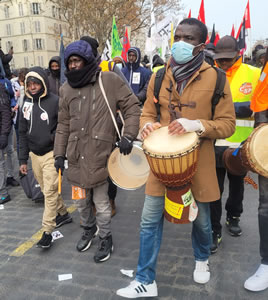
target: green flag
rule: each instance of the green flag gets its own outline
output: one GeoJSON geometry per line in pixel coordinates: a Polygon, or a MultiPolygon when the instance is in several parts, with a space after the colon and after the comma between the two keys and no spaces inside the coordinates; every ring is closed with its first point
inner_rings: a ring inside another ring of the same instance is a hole
{"type": "Polygon", "coordinates": [[[112,37],[111,35],[111,47],[112,51],[111,56],[113,58],[116,56],[120,56],[123,48],[121,43],[120,40],[117,28],[115,21],[115,17],[113,15],[112,37]]]}

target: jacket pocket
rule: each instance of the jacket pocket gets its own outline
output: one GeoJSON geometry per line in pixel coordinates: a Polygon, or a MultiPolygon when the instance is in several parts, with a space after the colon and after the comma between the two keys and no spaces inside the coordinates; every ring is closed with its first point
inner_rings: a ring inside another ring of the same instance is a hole
{"type": "Polygon", "coordinates": [[[115,137],[112,136],[104,133],[94,132],[93,130],[92,137],[93,141],[96,147],[96,159],[93,164],[95,165],[93,166],[106,166],[108,158],[113,148],[113,145],[115,141],[115,137]]]}
{"type": "Polygon", "coordinates": [[[78,140],[79,140],[77,136],[75,134],[74,136],[70,136],[68,140],[67,150],[66,151],[68,162],[72,163],[73,164],[77,164],[78,160],[80,155],[78,149],[78,140]]]}

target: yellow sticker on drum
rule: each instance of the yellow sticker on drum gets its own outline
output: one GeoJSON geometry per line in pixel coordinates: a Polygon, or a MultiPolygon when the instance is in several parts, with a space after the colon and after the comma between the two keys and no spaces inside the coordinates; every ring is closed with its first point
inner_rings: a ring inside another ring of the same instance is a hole
{"type": "Polygon", "coordinates": [[[191,189],[188,189],[190,190],[183,195],[181,197],[185,207],[186,207],[193,203],[194,199],[193,195],[191,191],[191,189]]]}
{"type": "Polygon", "coordinates": [[[182,213],[183,213],[184,205],[171,201],[165,194],[165,209],[168,214],[177,219],[181,219],[182,213]]]}

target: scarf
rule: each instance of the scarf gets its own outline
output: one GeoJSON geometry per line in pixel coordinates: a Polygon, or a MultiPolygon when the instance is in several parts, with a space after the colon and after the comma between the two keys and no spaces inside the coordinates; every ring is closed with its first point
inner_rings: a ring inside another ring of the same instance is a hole
{"type": "Polygon", "coordinates": [[[198,70],[199,70],[204,60],[204,55],[203,51],[197,55],[190,61],[188,63],[182,64],[177,64],[175,60],[171,56],[171,63],[170,63],[172,70],[173,75],[175,80],[177,84],[177,90],[180,96],[181,96],[184,89],[187,83],[194,73],[198,70]]]}
{"type": "Polygon", "coordinates": [[[96,60],[95,60],[90,63],[85,65],[82,69],[76,70],[67,70],[65,71],[65,75],[68,81],[68,82],[72,88],[80,88],[85,86],[91,82],[95,75],[101,71],[100,67],[98,67],[96,60]]]}

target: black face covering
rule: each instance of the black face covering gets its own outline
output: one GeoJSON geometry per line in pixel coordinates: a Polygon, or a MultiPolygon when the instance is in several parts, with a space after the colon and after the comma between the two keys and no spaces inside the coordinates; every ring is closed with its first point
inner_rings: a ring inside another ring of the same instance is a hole
{"type": "Polygon", "coordinates": [[[65,71],[65,75],[68,81],[68,82],[72,88],[79,88],[91,83],[95,75],[101,71],[100,67],[99,67],[95,58],[92,58],[84,67],[78,70],[67,70],[65,71]]]}
{"type": "Polygon", "coordinates": [[[60,78],[60,69],[52,70],[51,68],[50,71],[53,77],[60,78]]]}
{"type": "Polygon", "coordinates": [[[42,87],[39,92],[38,92],[35,94],[30,93],[29,89],[28,92],[31,96],[33,99],[33,101],[38,101],[40,97],[44,92],[45,88],[44,90],[43,84],[42,87]]]}

